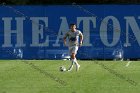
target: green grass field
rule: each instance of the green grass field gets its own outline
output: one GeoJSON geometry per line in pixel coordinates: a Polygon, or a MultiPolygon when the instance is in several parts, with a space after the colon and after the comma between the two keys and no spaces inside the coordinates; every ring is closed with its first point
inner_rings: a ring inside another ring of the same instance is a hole
{"type": "Polygon", "coordinates": [[[70,62],[69,61],[57,60],[1,60],[0,63],[0,93],[140,93],[140,84],[139,86],[140,80],[140,62],[138,61],[134,61],[130,63],[128,67],[126,67],[127,61],[121,61],[123,62],[115,61],[98,61],[98,63],[94,61],[88,61],[84,60],[84,61],[79,60],[79,62],[81,66],[79,71],[77,73],[74,68],[73,71],[69,72],[61,72],[59,71],[59,67],[63,65],[68,68],[70,64],[70,62]]]}

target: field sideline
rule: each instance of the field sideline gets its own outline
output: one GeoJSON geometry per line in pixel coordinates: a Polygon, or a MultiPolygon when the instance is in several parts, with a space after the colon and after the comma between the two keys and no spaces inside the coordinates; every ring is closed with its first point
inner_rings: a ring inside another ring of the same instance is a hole
{"type": "Polygon", "coordinates": [[[69,61],[59,60],[0,60],[0,93],[140,93],[140,84],[139,86],[140,80],[140,62],[138,61],[132,61],[131,63],[127,61],[120,61],[122,62],[116,61],[95,61],[79,60],[79,62],[81,66],[79,71],[77,73],[74,68],[73,71],[69,72],[60,72],[59,69],[60,66],[64,66],[67,68],[69,67],[70,63],[69,61]]]}

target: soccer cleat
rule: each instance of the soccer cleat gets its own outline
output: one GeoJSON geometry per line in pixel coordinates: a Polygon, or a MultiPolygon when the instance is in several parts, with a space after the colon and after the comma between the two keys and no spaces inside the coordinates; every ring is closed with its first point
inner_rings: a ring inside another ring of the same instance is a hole
{"type": "Polygon", "coordinates": [[[73,69],[68,69],[67,71],[69,72],[73,69]]]}

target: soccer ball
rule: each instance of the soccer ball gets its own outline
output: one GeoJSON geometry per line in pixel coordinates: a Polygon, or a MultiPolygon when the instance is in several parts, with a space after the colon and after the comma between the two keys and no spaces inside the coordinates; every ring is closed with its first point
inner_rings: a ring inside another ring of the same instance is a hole
{"type": "Polygon", "coordinates": [[[60,70],[62,72],[66,71],[66,69],[63,65],[62,67],[61,65],[60,70]]]}

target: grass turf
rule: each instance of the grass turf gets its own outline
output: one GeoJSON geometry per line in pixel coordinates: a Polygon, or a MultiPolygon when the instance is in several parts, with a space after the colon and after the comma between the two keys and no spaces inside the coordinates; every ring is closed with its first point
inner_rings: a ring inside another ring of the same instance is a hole
{"type": "Polygon", "coordinates": [[[79,61],[79,62],[81,66],[79,71],[77,73],[74,68],[73,71],[69,72],[61,72],[59,71],[59,67],[63,65],[67,68],[69,67],[70,63],[69,61],[57,60],[1,60],[0,63],[0,93],[139,93],[140,91],[140,84],[139,86],[140,80],[139,81],[140,75],[140,62],[138,61],[132,61],[128,67],[126,67],[127,61],[118,62],[118,61],[89,61],[83,60],[85,61],[79,61]]]}

